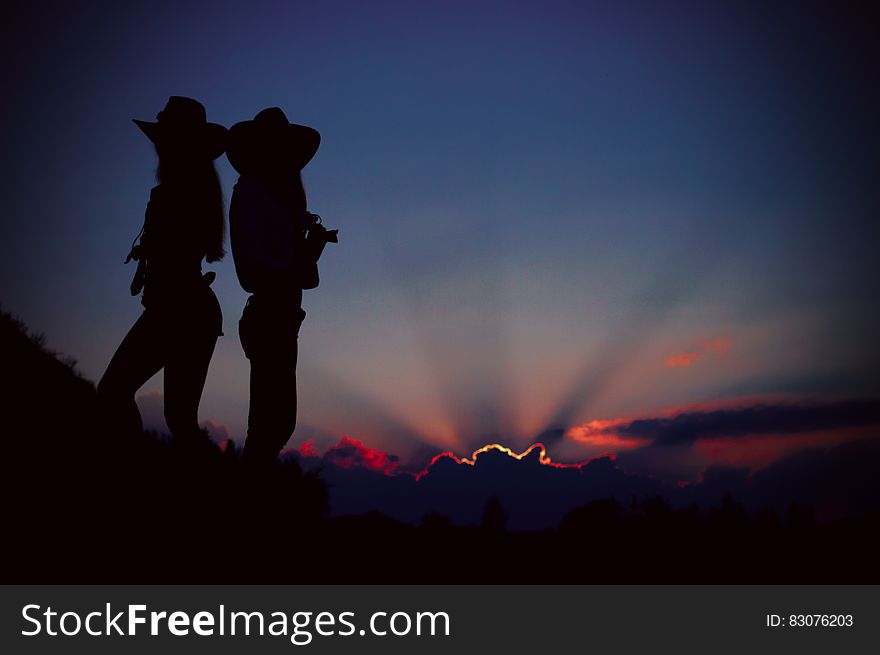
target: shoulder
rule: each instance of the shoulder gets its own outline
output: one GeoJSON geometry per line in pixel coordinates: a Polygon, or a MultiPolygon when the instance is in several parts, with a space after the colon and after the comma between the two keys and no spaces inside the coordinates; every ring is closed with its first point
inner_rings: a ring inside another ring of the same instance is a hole
{"type": "Polygon", "coordinates": [[[161,185],[157,185],[150,190],[150,194],[148,204],[154,205],[160,202],[163,195],[161,185]]]}
{"type": "Polygon", "coordinates": [[[241,176],[234,185],[230,205],[230,216],[234,213],[252,213],[256,211],[261,212],[265,210],[266,202],[266,193],[259,181],[252,177],[248,176],[241,176]]]}
{"type": "Polygon", "coordinates": [[[264,191],[258,182],[253,177],[241,176],[234,185],[229,208],[229,217],[233,232],[244,225],[253,225],[265,212],[265,204],[264,191]]]}

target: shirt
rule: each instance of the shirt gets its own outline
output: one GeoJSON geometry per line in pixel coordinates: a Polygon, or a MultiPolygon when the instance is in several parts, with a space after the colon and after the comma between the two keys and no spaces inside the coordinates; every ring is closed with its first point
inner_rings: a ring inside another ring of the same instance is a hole
{"type": "Polygon", "coordinates": [[[304,250],[304,227],[301,221],[283,208],[254,177],[241,176],[234,188],[229,212],[231,245],[236,272],[242,288],[250,293],[301,298],[302,289],[301,284],[302,272],[307,260],[304,250]]]}
{"type": "Polygon", "coordinates": [[[203,234],[210,219],[204,203],[190,194],[166,185],[158,185],[152,189],[146,211],[144,229],[141,244],[147,261],[143,299],[144,306],[160,302],[189,297],[192,292],[206,286],[202,278],[201,263],[206,253],[203,234]]]}

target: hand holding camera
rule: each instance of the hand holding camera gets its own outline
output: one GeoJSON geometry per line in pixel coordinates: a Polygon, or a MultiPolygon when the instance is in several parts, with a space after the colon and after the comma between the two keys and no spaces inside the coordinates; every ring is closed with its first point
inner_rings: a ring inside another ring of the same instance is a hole
{"type": "Polygon", "coordinates": [[[306,239],[311,240],[323,241],[325,243],[338,243],[338,229],[328,230],[322,225],[322,220],[320,216],[316,214],[306,211],[305,216],[308,233],[306,239]]]}

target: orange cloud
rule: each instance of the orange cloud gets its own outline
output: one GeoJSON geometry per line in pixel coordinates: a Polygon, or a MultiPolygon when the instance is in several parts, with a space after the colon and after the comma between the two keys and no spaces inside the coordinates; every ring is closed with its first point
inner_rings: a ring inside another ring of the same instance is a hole
{"type": "Polygon", "coordinates": [[[669,356],[665,361],[665,366],[672,368],[685,367],[689,366],[702,356],[700,352],[687,352],[669,356]]]}
{"type": "Polygon", "coordinates": [[[644,446],[655,445],[670,445],[690,448],[695,456],[708,464],[722,464],[757,469],[803,448],[835,445],[848,441],[875,436],[880,425],[880,406],[876,400],[842,400],[822,402],[805,397],[798,398],[785,394],[767,394],[691,404],[654,412],[650,415],[589,421],[566,430],[565,437],[578,445],[619,453],[623,456],[644,446]]]}
{"type": "Polygon", "coordinates": [[[723,355],[730,351],[732,344],[732,340],[728,337],[723,336],[712,338],[704,338],[698,341],[698,344],[695,350],[672,355],[666,358],[664,362],[665,366],[671,368],[687,367],[708,354],[717,355],[723,355]]]}
{"type": "Polygon", "coordinates": [[[441,460],[448,459],[459,465],[475,466],[478,458],[481,454],[491,451],[497,451],[505,454],[513,459],[520,461],[526,458],[532,457],[532,452],[537,451],[537,462],[541,465],[561,469],[580,469],[595,460],[606,458],[612,460],[616,460],[616,454],[608,453],[571,463],[562,463],[553,461],[547,453],[545,447],[542,443],[538,442],[533,444],[521,453],[517,453],[511,448],[495,443],[488,444],[474,451],[470,457],[459,457],[450,451],[444,452],[434,456],[426,467],[419,473],[412,474],[417,481],[430,472],[431,467],[441,460]]]}
{"type": "Polygon", "coordinates": [[[632,419],[620,418],[616,419],[595,420],[570,428],[565,432],[565,436],[587,446],[610,449],[611,451],[631,449],[648,444],[648,440],[618,434],[615,430],[616,426],[628,425],[632,419]]]}

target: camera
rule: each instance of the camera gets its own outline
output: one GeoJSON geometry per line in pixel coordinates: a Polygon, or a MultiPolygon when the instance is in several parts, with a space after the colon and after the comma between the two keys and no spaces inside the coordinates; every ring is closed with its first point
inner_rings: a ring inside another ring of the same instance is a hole
{"type": "Polygon", "coordinates": [[[307,211],[305,215],[308,233],[306,239],[311,242],[338,243],[338,229],[328,230],[323,226],[321,216],[307,211]]]}

